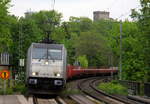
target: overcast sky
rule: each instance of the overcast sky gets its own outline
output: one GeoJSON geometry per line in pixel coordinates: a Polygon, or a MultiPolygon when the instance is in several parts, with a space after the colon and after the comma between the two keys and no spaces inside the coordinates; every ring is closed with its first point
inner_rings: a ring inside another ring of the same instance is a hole
{"type": "MultiPolygon", "coordinates": [[[[93,19],[93,11],[109,11],[110,13],[110,17],[115,19],[117,18],[122,19],[129,18],[130,12],[131,9],[139,7],[140,3],[139,4],[139,0],[55,0],[55,4],[54,9],[63,14],[63,20],[68,20],[70,16],[83,17],[88,17],[92,19],[93,19]],[[121,15],[125,15],[121,17],[120,17],[121,15]]],[[[24,16],[24,12],[29,11],[31,8],[31,11],[49,10],[51,10],[53,9],[54,0],[12,0],[11,3],[13,6],[9,9],[10,13],[15,15],[18,16],[24,16]]]]}

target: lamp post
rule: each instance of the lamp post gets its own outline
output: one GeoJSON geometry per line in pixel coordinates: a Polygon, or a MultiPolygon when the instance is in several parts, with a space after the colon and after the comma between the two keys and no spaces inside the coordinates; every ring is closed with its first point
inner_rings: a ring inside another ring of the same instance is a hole
{"type": "Polygon", "coordinates": [[[122,21],[120,21],[120,80],[122,80],[122,21]]]}

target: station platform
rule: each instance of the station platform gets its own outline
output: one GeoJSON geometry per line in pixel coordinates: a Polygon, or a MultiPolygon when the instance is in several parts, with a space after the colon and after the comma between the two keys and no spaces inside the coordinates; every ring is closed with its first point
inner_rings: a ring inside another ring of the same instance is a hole
{"type": "Polygon", "coordinates": [[[29,104],[25,97],[22,95],[0,95],[0,104],[29,104]]]}

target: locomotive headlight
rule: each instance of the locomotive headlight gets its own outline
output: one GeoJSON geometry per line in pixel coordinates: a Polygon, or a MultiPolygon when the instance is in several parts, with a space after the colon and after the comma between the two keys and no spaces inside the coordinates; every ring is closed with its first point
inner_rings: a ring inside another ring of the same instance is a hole
{"type": "Polygon", "coordinates": [[[38,75],[38,72],[32,72],[32,74],[33,76],[38,75]]]}
{"type": "Polygon", "coordinates": [[[62,75],[59,73],[54,73],[54,76],[59,77],[62,75]]]}
{"type": "Polygon", "coordinates": [[[48,65],[48,61],[46,61],[45,64],[48,65]]]}
{"type": "Polygon", "coordinates": [[[60,74],[58,73],[55,75],[58,77],[60,77],[60,74]]]}
{"type": "Polygon", "coordinates": [[[32,72],[32,75],[35,76],[36,74],[36,72],[32,72]]]}

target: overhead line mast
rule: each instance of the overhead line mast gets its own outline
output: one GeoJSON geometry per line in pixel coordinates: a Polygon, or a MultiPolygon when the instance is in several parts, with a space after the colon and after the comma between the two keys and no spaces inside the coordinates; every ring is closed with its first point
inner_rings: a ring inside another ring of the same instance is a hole
{"type": "MultiPolygon", "coordinates": [[[[122,22],[120,18],[127,15],[129,13],[131,13],[129,12],[131,11],[127,12],[124,14],[123,14],[116,19],[120,19],[120,64],[119,62],[120,69],[119,67],[120,71],[119,79],[122,80],[122,33],[123,35],[122,30],[122,22]]],[[[133,9],[136,9],[140,7],[140,5],[139,5],[135,8],[133,9]]]]}

